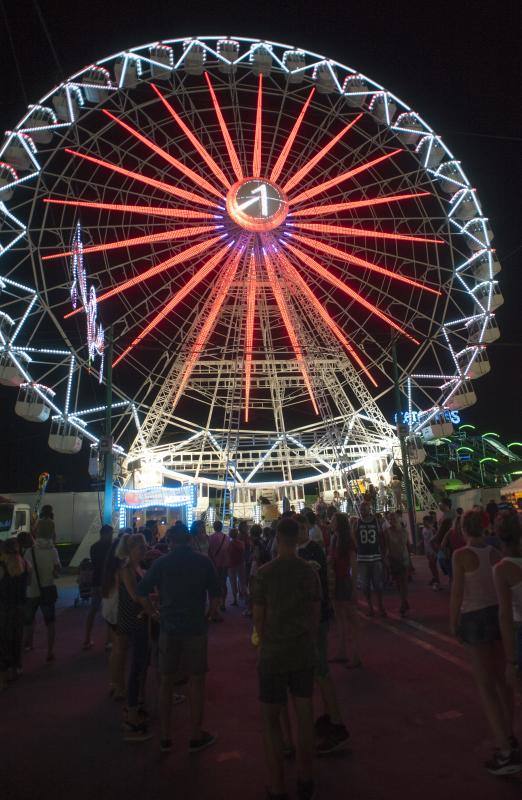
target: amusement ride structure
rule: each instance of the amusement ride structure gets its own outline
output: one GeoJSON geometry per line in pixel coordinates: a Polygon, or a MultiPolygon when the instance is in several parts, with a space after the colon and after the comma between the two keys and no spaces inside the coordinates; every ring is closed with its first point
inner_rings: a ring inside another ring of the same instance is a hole
{"type": "Polygon", "coordinates": [[[295,47],[252,39],[201,37],[151,43],[112,55],[86,67],[51,90],[6,133],[0,149],[0,382],[18,388],[17,414],[42,423],[51,417],[50,446],[62,453],[77,453],[85,438],[96,449],[103,431],[107,328],[113,341],[113,447],[122,464],[121,484],[145,489],[174,481],[196,487],[203,498],[211,486],[245,505],[272,491],[298,502],[308,482],[343,491],[362,471],[375,482],[401,464],[394,403],[393,351],[398,354],[398,382],[404,399],[401,424],[406,424],[415,495],[420,506],[430,501],[421,470],[423,442],[452,434],[451,412],[475,403],[475,381],[491,369],[485,346],[500,336],[494,311],[503,302],[496,278],[500,266],[491,244],[492,234],[479,200],[460,163],[422,117],[389,91],[352,68],[295,47]]]}

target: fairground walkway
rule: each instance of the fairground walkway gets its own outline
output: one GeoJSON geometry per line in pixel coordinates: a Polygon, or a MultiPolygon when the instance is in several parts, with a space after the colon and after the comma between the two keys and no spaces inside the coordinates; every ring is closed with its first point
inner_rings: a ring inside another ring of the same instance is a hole
{"type": "MultiPolygon", "coordinates": [[[[38,625],[35,650],[26,657],[23,677],[0,696],[0,796],[6,800],[143,800],[195,798],[199,800],[261,800],[264,796],[264,774],[256,684],[256,653],[250,643],[250,622],[236,609],[228,609],[225,623],[213,626],[210,632],[210,665],[206,727],[218,735],[217,745],[197,755],[188,755],[188,709],[186,703],[174,709],[175,751],[166,757],[159,752],[155,673],[149,673],[149,694],[154,738],[145,744],[124,744],[121,733],[121,708],[109,698],[106,654],[103,649],[104,630],[100,622],[95,630],[96,646],[92,651],[81,652],[85,608],[72,608],[74,593],[70,579],[65,579],[57,625],[57,661],[46,666],[43,627],[38,625]]],[[[431,592],[423,558],[417,558],[415,579],[411,587],[411,619],[402,622],[396,613],[400,602],[393,591],[387,598],[389,620],[363,620],[364,669],[349,671],[338,665],[331,665],[351,739],[351,751],[317,761],[319,797],[329,800],[394,800],[451,800],[468,797],[477,800],[522,798],[522,778],[500,779],[488,775],[481,766],[494,745],[480,710],[463,650],[447,634],[448,591],[431,592]]],[[[288,764],[288,790],[295,797],[295,766],[288,764]]],[[[522,709],[518,708],[518,734],[522,735],[522,709]]],[[[333,625],[331,648],[333,654],[335,630],[333,625]]]]}

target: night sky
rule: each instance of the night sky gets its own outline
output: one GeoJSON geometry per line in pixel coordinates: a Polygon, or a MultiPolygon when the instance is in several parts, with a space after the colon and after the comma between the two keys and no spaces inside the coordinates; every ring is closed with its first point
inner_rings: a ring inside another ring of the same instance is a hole
{"type": "MultiPolygon", "coordinates": [[[[486,430],[498,431],[505,440],[522,439],[521,408],[522,307],[520,193],[521,173],[520,34],[520,2],[457,2],[342,2],[221,2],[178,3],[154,0],[138,4],[119,0],[66,3],[62,0],[39,0],[51,46],[31,0],[3,0],[23,80],[22,88],[2,19],[0,25],[2,46],[0,58],[2,80],[0,92],[2,129],[10,129],[25,110],[24,91],[29,103],[35,102],[53,85],[81,67],[115,51],[162,38],[220,34],[265,38],[288,43],[323,54],[362,71],[406,101],[429,122],[459,159],[476,188],[495,235],[494,243],[503,268],[499,278],[506,303],[496,312],[502,338],[489,348],[492,372],[475,383],[478,399],[476,406],[463,412],[464,419],[486,430]]],[[[46,468],[53,476],[52,488],[72,490],[88,489],[87,448],[79,456],[64,458],[46,448],[48,426],[25,423],[13,414],[15,392],[0,386],[0,492],[35,489],[37,473],[46,468]]]]}

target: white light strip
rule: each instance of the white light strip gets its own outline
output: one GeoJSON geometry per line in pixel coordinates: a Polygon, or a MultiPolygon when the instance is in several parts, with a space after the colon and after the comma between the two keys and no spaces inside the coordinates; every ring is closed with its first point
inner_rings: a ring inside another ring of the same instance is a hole
{"type": "Polygon", "coordinates": [[[13,334],[9,343],[11,345],[13,344],[27,318],[33,307],[37,299],[37,296],[35,292],[29,304],[18,325],[13,334]]]}
{"type": "Polygon", "coordinates": [[[75,364],[75,358],[72,354],[70,364],[67,383],[65,403],[64,412],[66,418],[68,414],[72,385],[73,375],[75,364]]]}

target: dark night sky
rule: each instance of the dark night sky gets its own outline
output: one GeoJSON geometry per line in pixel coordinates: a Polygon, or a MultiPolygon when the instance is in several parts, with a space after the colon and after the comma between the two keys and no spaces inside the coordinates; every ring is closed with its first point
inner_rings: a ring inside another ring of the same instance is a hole
{"type": "MultiPolygon", "coordinates": [[[[503,337],[489,349],[493,371],[477,383],[478,405],[465,412],[466,420],[511,439],[522,437],[520,413],[522,395],[519,363],[522,353],[521,269],[522,251],[519,197],[521,180],[520,45],[521,17],[517,0],[439,2],[325,2],[301,0],[258,3],[232,2],[203,2],[181,3],[153,0],[137,4],[120,0],[92,0],[66,3],[62,0],[40,0],[40,5],[61,69],[57,65],[31,0],[3,0],[16,48],[28,102],[34,102],[56,82],[90,62],[121,49],[161,38],[218,34],[250,36],[285,42],[324,54],[360,70],[395,93],[427,119],[461,161],[477,190],[495,233],[495,244],[503,269],[499,277],[505,300],[497,315],[503,337]]],[[[0,394],[0,491],[33,489],[39,469],[65,474],[65,489],[87,488],[86,454],[64,460],[46,449],[47,429],[18,420],[13,413],[13,393],[3,389],[0,394]]],[[[10,128],[24,112],[23,94],[2,21],[0,62],[2,79],[0,92],[2,129],[10,128]]]]}

